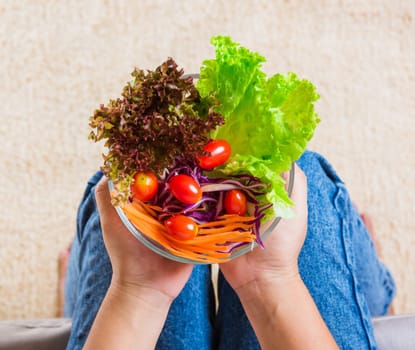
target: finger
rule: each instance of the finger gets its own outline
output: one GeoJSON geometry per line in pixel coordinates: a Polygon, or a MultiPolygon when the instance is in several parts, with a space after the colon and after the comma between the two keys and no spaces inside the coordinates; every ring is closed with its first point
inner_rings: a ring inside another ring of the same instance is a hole
{"type": "Polygon", "coordinates": [[[132,236],[129,234],[116,211],[111,201],[110,191],[108,185],[108,179],[104,176],[97,185],[95,189],[95,196],[103,235],[104,243],[111,257],[111,252],[117,251],[117,244],[115,241],[122,245],[123,239],[119,240],[122,236],[125,239],[130,240],[132,236]]]}
{"type": "Polygon", "coordinates": [[[291,171],[286,171],[281,174],[281,176],[285,182],[285,189],[288,190],[289,184],[289,180],[291,171]]]}
{"type": "Polygon", "coordinates": [[[108,179],[104,175],[97,185],[95,189],[95,196],[98,210],[101,220],[105,220],[108,216],[113,214],[115,210],[111,202],[111,198],[108,185],[108,179]]]}
{"type": "Polygon", "coordinates": [[[307,213],[307,178],[303,171],[295,163],[295,172],[293,190],[292,189],[291,199],[294,201],[297,211],[302,214],[307,213]]]}

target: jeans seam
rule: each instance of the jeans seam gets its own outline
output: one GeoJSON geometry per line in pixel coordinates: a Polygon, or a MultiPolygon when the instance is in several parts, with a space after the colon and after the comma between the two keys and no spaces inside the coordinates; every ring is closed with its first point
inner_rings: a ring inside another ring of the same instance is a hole
{"type": "Polygon", "coordinates": [[[353,293],[358,309],[359,316],[368,342],[369,349],[376,350],[377,346],[374,338],[370,336],[371,333],[369,327],[370,320],[366,318],[362,309],[365,307],[362,304],[363,300],[361,294],[358,289],[358,282],[355,277],[354,256],[353,252],[350,245],[346,241],[351,239],[349,229],[346,221],[344,218],[345,214],[343,211],[347,210],[348,207],[346,203],[344,203],[344,198],[343,191],[345,191],[342,183],[336,183],[337,188],[337,192],[335,195],[335,203],[340,201],[343,205],[342,206],[342,210],[339,210],[338,205],[334,205],[338,214],[341,219],[341,226],[342,242],[345,255],[346,266],[350,273],[351,277],[353,293]]]}

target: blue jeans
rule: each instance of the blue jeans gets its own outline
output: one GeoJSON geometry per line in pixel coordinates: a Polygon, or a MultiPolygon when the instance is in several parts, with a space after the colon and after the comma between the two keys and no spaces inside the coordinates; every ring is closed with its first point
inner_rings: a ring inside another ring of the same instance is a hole
{"type": "MultiPolygon", "coordinates": [[[[350,199],[346,188],[328,162],[318,154],[306,151],[297,163],[308,177],[308,205],[309,211],[307,236],[299,258],[300,273],[327,325],[341,349],[377,349],[370,317],[386,314],[395,293],[395,284],[388,270],[379,260],[369,235],[350,199]]],[[[216,314],[209,265],[196,265],[190,278],[181,293],[173,302],[156,348],[180,350],[195,349],[201,350],[208,349],[260,349],[256,336],[237,296],[220,273],[218,286],[219,308],[216,314]]],[[[90,180],[84,194],[77,217],[77,231],[72,247],[68,269],[65,300],[65,316],[73,318],[73,324],[68,349],[81,349],[111,280],[112,268],[103,241],[94,195],[94,187],[103,174],[98,172],[90,180]]]]}

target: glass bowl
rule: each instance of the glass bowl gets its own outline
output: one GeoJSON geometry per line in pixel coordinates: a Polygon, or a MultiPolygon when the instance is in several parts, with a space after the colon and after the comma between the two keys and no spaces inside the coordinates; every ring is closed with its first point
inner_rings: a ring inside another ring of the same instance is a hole
{"type": "MultiPolygon", "coordinates": [[[[166,258],[183,263],[200,264],[211,264],[211,262],[203,262],[177,256],[149,237],[136,228],[129,220],[121,207],[117,206],[115,208],[123,223],[133,236],[137,238],[144,245],[156,253],[166,258]]],[[[267,221],[267,222],[261,224],[260,229],[260,235],[262,240],[265,240],[268,235],[274,230],[281,218],[277,217],[267,221]]],[[[223,262],[229,261],[249,252],[257,246],[256,242],[248,243],[233,250],[230,256],[223,260],[223,262]]],[[[288,195],[291,196],[294,180],[295,173],[294,172],[294,165],[292,165],[289,174],[287,186],[288,195]]],[[[109,180],[109,188],[111,193],[114,189],[114,184],[109,180]]]]}

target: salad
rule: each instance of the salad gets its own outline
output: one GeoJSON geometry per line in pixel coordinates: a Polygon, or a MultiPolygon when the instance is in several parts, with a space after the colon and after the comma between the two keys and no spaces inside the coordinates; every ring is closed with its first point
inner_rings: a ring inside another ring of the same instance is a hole
{"type": "Polygon", "coordinates": [[[290,217],[292,205],[281,174],[289,170],[304,151],[319,121],[313,105],[319,97],[312,83],[292,73],[267,76],[261,69],[265,58],[233,41],[229,36],[216,36],[210,39],[216,50],[216,56],[202,62],[198,79],[185,75],[173,58],[169,58],[154,70],[135,69],[132,73],[133,80],[126,84],[120,97],[100,106],[90,118],[90,139],[96,142],[104,139],[108,151],[104,156],[102,170],[116,188],[112,193],[113,204],[120,207],[128,219],[141,233],[173,255],[197,262],[223,262],[230,258],[234,250],[242,246],[257,244],[264,247],[261,237],[261,225],[275,217],[290,217]]]}

